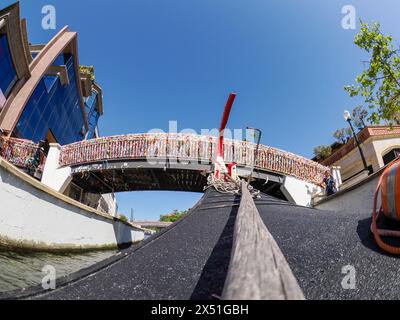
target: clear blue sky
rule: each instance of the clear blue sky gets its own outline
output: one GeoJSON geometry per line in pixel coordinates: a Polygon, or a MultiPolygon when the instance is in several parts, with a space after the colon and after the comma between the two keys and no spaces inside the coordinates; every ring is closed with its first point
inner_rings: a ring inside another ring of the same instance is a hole
{"type": "MultiPolygon", "coordinates": [[[[361,61],[366,57],[352,42],[357,30],[345,30],[341,28],[342,7],[349,3],[356,8],[357,16],[368,22],[380,21],[384,32],[391,33],[398,42],[400,38],[400,2],[396,0],[326,0],[248,0],[111,0],[21,0],[22,16],[27,18],[30,41],[35,44],[48,41],[56,32],[41,29],[42,5],[53,4],[57,11],[57,30],[66,25],[78,32],[80,64],[94,64],[97,78],[104,91],[105,113],[100,122],[101,135],[143,132],[156,128],[167,130],[169,120],[178,120],[178,129],[191,128],[199,132],[203,128],[214,128],[218,126],[224,103],[230,90],[238,93],[228,126],[232,128],[259,127],[263,132],[262,143],[310,157],[316,145],[331,143],[333,130],[346,126],[341,116],[345,108],[351,109],[357,103],[349,98],[343,89],[343,85],[352,83],[363,67],[361,61]]],[[[199,194],[160,192],[139,192],[118,195],[120,212],[129,213],[131,206],[135,211],[135,218],[157,219],[160,214],[193,206],[199,194]]],[[[14,1],[0,0],[0,3],[8,4],[14,1]]]]}

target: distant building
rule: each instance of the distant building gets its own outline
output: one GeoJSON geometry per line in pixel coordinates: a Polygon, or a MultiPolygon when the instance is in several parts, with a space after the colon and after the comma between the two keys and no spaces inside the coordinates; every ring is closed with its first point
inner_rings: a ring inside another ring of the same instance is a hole
{"type": "MultiPolygon", "coordinates": [[[[46,44],[34,45],[29,42],[25,20],[20,20],[20,13],[19,2],[0,10],[0,129],[3,136],[25,139],[37,143],[42,140],[62,145],[98,137],[98,121],[103,112],[103,95],[101,87],[95,80],[94,70],[92,66],[80,66],[78,56],[77,33],[69,31],[66,26],[52,39],[46,44]]],[[[114,197],[97,197],[97,204],[94,196],[88,196],[76,186],[70,185],[64,193],[77,200],[97,208],[104,208],[114,197]]]]}
{"type": "MultiPolygon", "coordinates": [[[[400,126],[367,126],[358,133],[358,137],[368,166],[375,172],[400,156],[400,126]]],[[[325,159],[318,162],[327,166],[340,167],[341,176],[344,183],[349,180],[364,172],[364,168],[360,154],[353,137],[347,143],[342,145],[337,143],[332,145],[333,153],[325,159]]]]}

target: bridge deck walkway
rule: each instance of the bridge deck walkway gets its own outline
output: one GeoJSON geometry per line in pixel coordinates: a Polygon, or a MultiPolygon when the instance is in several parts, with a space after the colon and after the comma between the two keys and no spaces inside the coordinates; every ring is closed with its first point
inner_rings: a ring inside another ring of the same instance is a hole
{"type": "MultiPolygon", "coordinates": [[[[33,297],[41,299],[209,299],[214,294],[221,295],[229,263],[233,230],[238,201],[233,196],[219,194],[214,191],[208,191],[190,215],[137,248],[128,249],[126,257],[77,281],[44,295],[33,297]]],[[[353,213],[321,211],[297,206],[264,195],[256,203],[262,217],[285,256],[307,299],[398,299],[400,295],[400,278],[398,274],[400,259],[384,254],[377,248],[369,231],[370,221],[370,213],[353,213]],[[343,277],[342,266],[353,265],[356,271],[356,289],[344,290],[341,285],[343,277]]]]}

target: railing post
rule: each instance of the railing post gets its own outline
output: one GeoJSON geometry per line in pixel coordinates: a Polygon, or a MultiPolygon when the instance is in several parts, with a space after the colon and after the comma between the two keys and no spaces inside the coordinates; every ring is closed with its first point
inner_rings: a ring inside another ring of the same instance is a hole
{"type": "Polygon", "coordinates": [[[313,183],[298,179],[290,175],[284,177],[283,183],[280,187],[281,191],[289,202],[299,205],[303,206],[308,207],[312,206],[312,199],[314,195],[322,191],[321,187],[313,183]]]}
{"type": "Polygon", "coordinates": [[[338,189],[339,190],[342,184],[341,171],[341,167],[337,166],[333,166],[332,169],[332,173],[336,186],[338,189]]]}
{"type": "Polygon", "coordinates": [[[63,193],[72,179],[70,167],[64,167],[60,168],[59,165],[61,150],[61,146],[56,143],[51,143],[44,168],[41,182],[51,188],[58,192],[63,193]]]}

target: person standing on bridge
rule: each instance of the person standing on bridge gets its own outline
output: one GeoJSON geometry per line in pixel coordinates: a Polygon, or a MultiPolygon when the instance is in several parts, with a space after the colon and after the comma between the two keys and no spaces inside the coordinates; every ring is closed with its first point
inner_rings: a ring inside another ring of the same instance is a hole
{"type": "Polygon", "coordinates": [[[331,170],[326,170],[324,176],[323,181],[321,186],[325,188],[326,195],[329,196],[335,194],[337,191],[335,181],[330,171],[331,170]]]}

